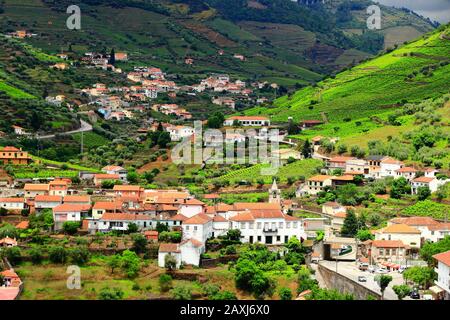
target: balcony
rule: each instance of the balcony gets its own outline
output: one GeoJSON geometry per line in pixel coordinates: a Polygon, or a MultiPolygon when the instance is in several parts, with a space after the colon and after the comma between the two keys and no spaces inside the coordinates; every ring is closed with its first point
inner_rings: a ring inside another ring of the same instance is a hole
{"type": "Polygon", "coordinates": [[[278,232],[278,228],[265,227],[264,229],[263,227],[263,232],[266,233],[276,233],[278,232]]]}

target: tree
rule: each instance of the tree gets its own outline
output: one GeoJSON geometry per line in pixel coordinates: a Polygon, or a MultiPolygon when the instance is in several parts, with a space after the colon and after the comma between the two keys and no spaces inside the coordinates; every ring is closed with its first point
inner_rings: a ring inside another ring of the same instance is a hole
{"type": "Polygon", "coordinates": [[[147,250],[147,245],[148,241],[147,241],[146,237],[141,234],[136,234],[132,236],[133,241],[133,245],[132,250],[137,253],[145,253],[147,250]]]}
{"type": "Polygon", "coordinates": [[[115,50],[113,47],[111,50],[109,59],[108,63],[114,66],[115,64],[115,50]]]}
{"type": "Polygon", "coordinates": [[[66,262],[67,260],[67,251],[64,247],[60,246],[54,246],[49,249],[49,257],[50,261],[54,263],[58,263],[62,264],[66,262]]]}
{"type": "Polygon", "coordinates": [[[165,224],[158,222],[157,222],[156,226],[156,230],[159,234],[165,231],[169,231],[169,227],[165,224]]]}
{"type": "Polygon", "coordinates": [[[428,267],[414,266],[410,268],[409,268],[403,272],[403,278],[416,284],[417,285],[421,286],[426,289],[430,285],[432,284],[436,276],[436,274],[433,269],[433,268],[428,267]]]}
{"type": "Polygon", "coordinates": [[[411,289],[409,286],[405,285],[395,285],[393,286],[393,290],[397,295],[399,300],[403,300],[403,298],[409,295],[411,291],[411,289]]]}
{"type": "Polygon", "coordinates": [[[80,223],[76,221],[67,221],[63,223],[63,230],[66,234],[73,235],[77,232],[79,227],[80,227],[80,223]]]}
{"type": "Polygon", "coordinates": [[[213,128],[217,129],[222,127],[225,119],[223,114],[219,112],[216,112],[210,116],[207,121],[207,124],[208,128],[213,128]]]}
{"type": "Polygon", "coordinates": [[[76,247],[72,249],[71,248],[70,255],[72,262],[77,263],[75,264],[82,265],[89,261],[90,254],[89,250],[85,247],[76,247]]]}
{"type": "Polygon", "coordinates": [[[356,238],[361,241],[372,240],[374,239],[374,236],[369,230],[365,229],[361,229],[360,231],[359,229],[356,235],[356,238]]]}
{"type": "Polygon", "coordinates": [[[342,155],[343,154],[347,152],[347,146],[344,144],[339,144],[337,150],[338,154],[342,155]]]}
{"type": "Polygon", "coordinates": [[[384,297],[384,294],[385,290],[388,286],[391,281],[393,280],[392,276],[381,274],[383,275],[377,275],[375,278],[375,282],[376,280],[380,288],[380,290],[382,294],[381,298],[383,301],[384,297]]]}
{"type": "Polygon", "coordinates": [[[262,298],[266,295],[273,296],[274,285],[273,281],[266,276],[263,271],[259,268],[255,262],[247,259],[240,258],[236,264],[235,282],[237,288],[253,293],[257,298],[262,298]]]}
{"type": "Polygon", "coordinates": [[[108,265],[111,269],[111,273],[114,274],[114,271],[121,266],[121,256],[116,254],[110,257],[109,258],[107,262],[108,265]]]}
{"type": "Polygon", "coordinates": [[[400,178],[394,180],[391,187],[390,193],[390,197],[396,199],[400,199],[402,195],[407,194],[409,194],[411,190],[410,186],[408,182],[404,177],[400,177],[400,178]]]}
{"type": "Polygon", "coordinates": [[[298,272],[298,276],[297,281],[298,282],[297,293],[301,293],[307,290],[312,290],[317,287],[318,287],[318,284],[316,280],[311,277],[311,272],[308,268],[308,267],[304,265],[303,264],[298,272]]]}
{"type": "Polygon", "coordinates": [[[138,225],[135,223],[129,223],[128,226],[128,233],[134,233],[138,232],[138,225]]]}
{"type": "Polygon", "coordinates": [[[172,285],[172,278],[170,275],[166,274],[161,274],[158,281],[160,289],[161,292],[165,292],[169,291],[172,285]]]}
{"type": "Polygon", "coordinates": [[[16,246],[12,247],[9,247],[0,251],[1,254],[5,256],[12,265],[15,265],[19,264],[22,260],[22,252],[20,248],[16,246]]]}
{"type": "Polygon", "coordinates": [[[124,295],[124,293],[122,289],[118,288],[113,288],[106,287],[102,288],[99,294],[99,299],[102,300],[119,300],[123,299],[124,295]]]}
{"type": "Polygon", "coordinates": [[[157,145],[161,148],[167,148],[167,146],[171,141],[170,133],[168,132],[163,132],[159,134],[157,141],[157,145]]]}
{"type": "Polygon", "coordinates": [[[164,258],[164,265],[166,269],[170,271],[175,270],[177,266],[177,262],[175,257],[174,256],[170,254],[166,254],[164,258]]]}
{"type": "Polygon", "coordinates": [[[185,285],[179,285],[177,286],[176,286],[171,290],[172,298],[176,300],[191,300],[192,298],[192,288],[185,285]]]}
{"type": "Polygon", "coordinates": [[[139,181],[139,177],[136,171],[129,171],[127,175],[127,181],[132,184],[134,184],[138,182],[139,181]]]}
{"type": "Polygon", "coordinates": [[[450,250],[450,236],[446,236],[445,238],[435,243],[430,242],[426,242],[422,247],[420,251],[420,257],[427,262],[429,266],[435,266],[435,260],[432,256],[450,250]]]}
{"type": "Polygon", "coordinates": [[[341,231],[341,236],[346,237],[353,237],[357,234],[358,228],[358,221],[355,213],[353,209],[349,209],[345,218],[344,221],[341,231]]]}
{"type": "Polygon", "coordinates": [[[6,223],[0,227],[0,239],[2,239],[6,237],[13,238],[18,238],[19,234],[18,230],[12,224],[6,223]]]}
{"type": "Polygon", "coordinates": [[[310,143],[308,139],[304,142],[304,143],[302,147],[301,152],[304,158],[311,158],[312,152],[312,148],[310,143]]]}
{"type": "Polygon", "coordinates": [[[32,248],[28,253],[28,254],[30,257],[33,264],[39,264],[41,263],[43,258],[41,250],[38,248],[32,248]]]}
{"type": "Polygon", "coordinates": [[[417,196],[419,201],[422,201],[427,199],[431,194],[431,192],[429,188],[425,186],[422,186],[417,189],[417,196]]]}
{"type": "Polygon", "coordinates": [[[290,289],[289,288],[283,287],[284,288],[280,288],[279,293],[280,300],[292,300],[292,293],[290,289]]]}
{"type": "Polygon", "coordinates": [[[236,295],[232,292],[228,291],[225,290],[217,293],[211,297],[210,296],[210,300],[221,300],[219,301],[228,300],[237,300],[237,299],[236,295]]]}
{"type": "Polygon", "coordinates": [[[8,210],[6,208],[2,207],[0,209],[0,216],[6,216],[8,214],[8,210]]]}
{"type": "Polygon", "coordinates": [[[241,237],[241,231],[238,229],[231,229],[227,231],[226,239],[233,241],[240,241],[241,237]]]}
{"type": "Polygon", "coordinates": [[[133,278],[137,276],[139,271],[141,267],[140,259],[135,252],[129,250],[125,250],[122,254],[121,261],[121,266],[129,278],[133,278]]]}

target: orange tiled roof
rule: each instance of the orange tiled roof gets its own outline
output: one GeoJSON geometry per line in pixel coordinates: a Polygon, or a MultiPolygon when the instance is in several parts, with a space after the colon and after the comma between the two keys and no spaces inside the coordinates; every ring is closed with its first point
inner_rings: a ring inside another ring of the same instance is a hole
{"type": "Polygon", "coordinates": [[[200,214],[195,215],[190,218],[189,218],[182,223],[184,224],[204,224],[209,222],[213,219],[211,218],[205,214],[200,213],[200,214]]]}
{"type": "Polygon", "coordinates": [[[187,217],[182,214],[178,214],[174,216],[168,219],[168,220],[175,221],[184,221],[188,219],[188,217],[187,217]]]}
{"type": "Polygon", "coordinates": [[[65,196],[63,199],[64,202],[90,202],[91,200],[90,196],[86,196],[72,195],[68,195],[70,196],[65,196]]]}
{"type": "Polygon", "coordinates": [[[307,180],[309,181],[313,181],[322,182],[332,178],[331,176],[325,175],[318,175],[311,177],[308,179],[307,180]]]}
{"type": "Polygon", "coordinates": [[[421,233],[418,229],[405,224],[395,224],[388,226],[385,228],[379,230],[381,234],[382,233],[394,233],[413,234],[419,234],[421,233]]]}
{"type": "Polygon", "coordinates": [[[70,212],[75,212],[88,211],[91,207],[90,205],[82,204],[71,204],[63,203],[54,208],[53,207],[53,212],[56,213],[63,212],[61,213],[70,212]]]}
{"type": "Polygon", "coordinates": [[[372,242],[372,246],[383,248],[394,248],[405,247],[405,246],[402,241],[398,240],[373,240],[372,242]]]}
{"type": "Polygon", "coordinates": [[[120,221],[126,221],[147,220],[151,220],[151,217],[148,215],[139,214],[123,213],[109,213],[107,212],[102,215],[101,220],[120,221]]]}
{"type": "Polygon", "coordinates": [[[63,197],[61,196],[41,195],[37,195],[35,198],[35,202],[57,202],[62,203],[63,199],[63,197]]]}
{"type": "Polygon", "coordinates": [[[29,191],[49,191],[49,184],[25,184],[24,186],[24,190],[29,191]]]}
{"type": "Polygon", "coordinates": [[[140,192],[144,190],[142,187],[135,185],[115,185],[113,189],[115,191],[131,191],[140,192]]]}
{"type": "Polygon", "coordinates": [[[435,178],[428,177],[422,176],[417,178],[416,178],[411,181],[415,182],[424,183],[429,183],[435,179],[435,178]]]}
{"type": "Polygon", "coordinates": [[[426,226],[439,224],[439,222],[434,219],[430,217],[397,217],[399,218],[394,218],[390,220],[391,223],[400,224],[405,224],[411,226],[426,226]]]}
{"type": "Polygon", "coordinates": [[[195,239],[191,238],[189,239],[187,239],[181,242],[180,245],[181,246],[185,244],[190,242],[191,243],[196,247],[201,247],[205,245],[201,242],[195,239]]]}
{"type": "Polygon", "coordinates": [[[109,201],[98,201],[100,202],[96,202],[93,207],[94,210],[121,210],[122,208],[122,204],[121,202],[113,201],[115,202],[109,201]]]}
{"type": "Polygon", "coordinates": [[[159,252],[165,252],[180,253],[179,244],[175,243],[161,243],[159,247],[159,252]]]}
{"type": "Polygon", "coordinates": [[[233,209],[237,211],[248,210],[281,210],[281,208],[280,204],[276,203],[260,202],[253,203],[247,202],[249,203],[243,202],[238,202],[233,205],[233,209]]]}
{"type": "Polygon", "coordinates": [[[227,219],[220,215],[216,215],[213,217],[213,221],[216,222],[228,222],[228,220],[227,219]]]}
{"type": "Polygon", "coordinates": [[[16,229],[20,229],[22,230],[27,229],[29,225],[29,221],[23,221],[19,222],[16,226],[15,225],[16,229]]]}
{"type": "Polygon", "coordinates": [[[448,266],[450,266],[450,250],[448,251],[434,255],[433,258],[434,258],[438,261],[448,266]]]}
{"type": "Polygon", "coordinates": [[[119,180],[120,178],[121,177],[117,174],[95,174],[94,177],[95,179],[100,180],[119,180]]]}
{"type": "Polygon", "coordinates": [[[21,203],[25,202],[25,199],[23,198],[17,198],[11,197],[9,198],[0,198],[0,202],[7,203],[21,203]]]}
{"type": "Polygon", "coordinates": [[[354,157],[344,156],[338,156],[334,157],[333,156],[330,160],[329,158],[329,162],[333,162],[344,163],[349,160],[353,160],[357,158],[354,157]]]}
{"type": "Polygon", "coordinates": [[[417,172],[417,170],[412,167],[403,167],[395,171],[401,173],[417,172]]]}

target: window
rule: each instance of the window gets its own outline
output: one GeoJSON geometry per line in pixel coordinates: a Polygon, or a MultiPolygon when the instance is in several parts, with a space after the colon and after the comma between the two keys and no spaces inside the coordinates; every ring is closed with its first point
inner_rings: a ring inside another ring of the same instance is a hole
{"type": "Polygon", "coordinates": [[[274,230],[276,229],[276,223],[272,223],[271,227],[273,231],[274,230]]]}
{"type": "Polygon", "coordinates": [[[286,228],[289,229],[290,229],[290,222],[286,222],[286,228]]]}
{"type": "Polygon", "coordinates": [[[186,230],[189,230],[189,226],[186,226],[186,230]]]}
{"type": "Polygon", "coordinates": [[[252,222],[253,223],[249,223],[249,229],[254,229],[254,223],[252,222]]]}
{"type": "Polygon", "coordinates": [[[246,225],[246,223],[245,222],[241,222],[241,229],[245,229],[246,225]]]}
{"type": "Polygon", "coordinates": [[[280,242],[281,240],[281,236],[277,236],[276,238],[277,242],[280,242]]]}
{"type": "Polygon", "coordinates": [[[197,231],[198,227],[196,226],[194,226],[194,231],[197,231]]]}
{"type": "Polygon", "coordinates": [[[297,228],[298,223],[297,222],[293,222],[293,228],[297,228]]]}
{"type": "Polygon", "coordinates": [[[261,236],[257,236],[257,241],[260,242],[261,242],[261,236]]]}
{"type": "Polygon", "coordinates": [[[279,222],[279,229],[283,229],[283,222],[279,222]]]}
{"type": "Polygon", "coordinates": [[[259,221],[257,224],[257,229],[261,229],[262,225],[261,221],[260,223],[259,221]]]}

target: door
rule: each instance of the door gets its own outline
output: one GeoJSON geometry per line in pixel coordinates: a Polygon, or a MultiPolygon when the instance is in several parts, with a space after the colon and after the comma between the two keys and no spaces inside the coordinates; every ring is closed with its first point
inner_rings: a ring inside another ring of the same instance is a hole
{"type": "Polygon", "coordinates": [[[273,243],[273,239],[272,238],[274,237],[270,236],[266,236],[265,239],[265,243],[267,244],[271,244],[273,243]]]}

